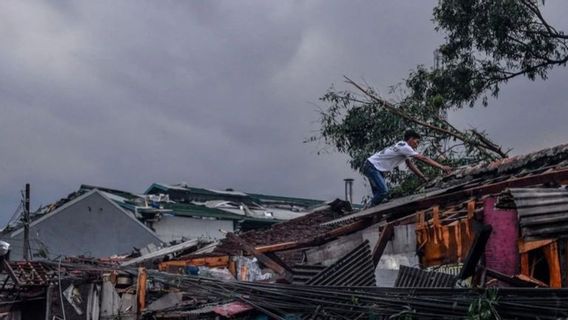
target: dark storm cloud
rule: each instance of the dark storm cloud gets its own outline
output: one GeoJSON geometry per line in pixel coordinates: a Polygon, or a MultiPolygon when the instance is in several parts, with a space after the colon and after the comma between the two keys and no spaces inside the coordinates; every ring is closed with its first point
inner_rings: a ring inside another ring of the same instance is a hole
{"type": "MultiPolygon", "coordinates": [[[[26,182],[32,182],[33,206],[53,201],[76,189],[82,182],[141,192],[153,182],[181,182],[220,189],[230,187],[245,191],[329,199],[342,196],[344,177],[356,177],[356,200],[366,194],[361,177],[348,168],[345,156],[335,153],[316,155],[321,145],[301,143],[318,128],[317,100],[332,83],[343,89],[342,75],[368,81],[386,96],[389,86],[401,81],[416,64],[431,64],[433,50],[442,37],[432,30],[431,11],[435,1],[160,1],[0,2],[0,39],[4,44],[0,56],[0,137],[0,208],[6,217],[18,206],[19,191],[26,182]]],[[[505,109],[492,107],[482,112],[455,116],[457,122],[466,126],[473,116],[493,134],[503,136],[508,145],[522,149],[527,140],[516,140],[491,111],[505,109]]],[[[553,95],[546,89],[534,95],[563,97],[561,87],[556,87],[553,95]]],[[[536,126],[534,141],[547,141],[545,130],[536,126]]],[[[511,92],[523,93],[526,83],[510,87],[511,92]]],[[[548,129],[561,122],[552,118],[540,120],[549,122],[548,129]]],[[[550,108],[563,100],[559,97],[550,108]]]]}

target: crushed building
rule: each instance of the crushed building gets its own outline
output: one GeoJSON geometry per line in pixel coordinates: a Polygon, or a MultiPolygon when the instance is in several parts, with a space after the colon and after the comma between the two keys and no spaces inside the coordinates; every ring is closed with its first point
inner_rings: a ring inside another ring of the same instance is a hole
{"type": "MultiPolygon", "coordinates": [[[[163,248],[151,248],[136,255],[93,259],[70,257],[58,261],[24,262],[3,260],[2,274],[6,282],[0,293],[14,303],[12,317],[17,320],[26,318],[19,306],[26,303],[24,286],[28,283],[36,288],[32,297],[45,309],[41,314],[79,319],[102,319],[119,316],[128,319],[248,319],[371,319],[394,318],[433,319],[463,319],[484,313],[492,318],[515,319],[556,319],[568,317],[568,145],[562,145],[529,154],[459,169],[430,183],[421,192],[364,210],[353,210],[350,203],[339,200],[316,204],[305,203],[303,215],[269,224],[259,229],[237,227],[219,232],[223,235],[204,243],[194,239],[163,248]]],[[[215,190],[193,190],[185,186],[153,186],[150,194],[176,203],[163,202],[153,207],[161,215],[183,205],[215,207],[215,190]]],[[[242,201],[243,206],[227,212],[245,217],[257,217],[244,194],[227,190],[228,202],[242,201]]],[[[151,205],[138,203],[131,213],[147,225],[151,222],[151,205]]],[[[123,207],[135,203],[127,195],[115,193],[114,203],[123,202],[123,207]]]]}

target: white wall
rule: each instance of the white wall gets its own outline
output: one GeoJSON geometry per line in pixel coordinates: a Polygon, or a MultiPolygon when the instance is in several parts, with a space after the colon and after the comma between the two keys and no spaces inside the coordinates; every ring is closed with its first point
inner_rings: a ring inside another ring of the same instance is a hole
{"type": "MultiPolygon", "coordinates": [[[[119,207],[98,191],[92,191],[71,201],[49,214],[32,222],[29,234],[32,253],[36,258],[39,252],[47,253],[49,258],[54,258],[60,256],[76,256],[83,255],[93,257],[105,257],[117,254],[129,254],[136,248],[142,248],[151,243],[157,245],[161,244],[156,234],[137,220],[129,213],[119,207]]],[[[11,260],[23,259],[23,233],[20,229],[4,237],[4,241],[11,243],[11,260]]]]}
{"type": "MultiPolygon", "coordinates": [[[[419,262],[416,253],[416,230],[414,224],[395,226],[393,240],[389,241],[375,271],[377,286],[386,287],[390,287],[394,286],[400,265],[416,267],[419,262]]],[[[322,265],[329,266],[361,244],[362,241],[369,240],[372,251],[379,239],[378,225],[374,225],[363,230],[350,235],[344,236],[315,248],[306,250],[307,263],[314,264],[321,263],[322,265]]]]}
{"type": "MultiPolygon", "coordinates": [[[[392,240],[388,242],[375,271],[377,286],[386,287],[393,287],[395,282],[401,265],[413,267],[417,267],[419,263],[418,257],[416,254],[416,227],[414,223],[407,225],[394,226],[394,235],[392,240]]],[[[378,229],[375,225],[363,231],[363,239],[367,239],[374,244],[378,241],[379,235],[378,229]]]]}

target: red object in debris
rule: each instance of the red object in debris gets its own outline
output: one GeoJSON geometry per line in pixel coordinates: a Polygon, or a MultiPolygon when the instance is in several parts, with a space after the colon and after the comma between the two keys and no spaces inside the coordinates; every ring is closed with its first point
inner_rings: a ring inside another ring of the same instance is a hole
{"type": "Polygon", "coordinates": [[[230,303],[218,306],[213,308],[213,312],[214,312],[219,315],[226,317],[231,317],[254,309],[253,307],[245,303],[239,302],[240,301],[236,301],[230,303]]]}
{"type": "Polygon", "coordinates": [[[503,210],[495,208],[495,198],[489,196],[484,203],[484,222],[491,225],[493,229],[485,250],[486,267],[508,275],[514,275],[519,273],[519,257],[517,245],[518,233],[519,235],[517,214],[516,210],[503,210]]]}

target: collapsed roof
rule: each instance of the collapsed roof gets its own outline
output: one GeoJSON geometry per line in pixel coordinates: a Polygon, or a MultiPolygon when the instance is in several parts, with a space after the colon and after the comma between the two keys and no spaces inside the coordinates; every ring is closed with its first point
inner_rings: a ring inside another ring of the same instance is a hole
{"type": "Polygon", "coordinates": [[[543,186],[557,186],[568,183],[568,143],[554,147],[527,154],[461,168],[457,169],[449,175],[440,177],[425,187],[421,193],[395,199],[372,208],[355,213],[351,215],[327,222],[327,224],[337,224],[359,219],[375,217],[384,217],[391,221],[405,216],[418,210],[427,208],[436,204],[441,205],[466,199],[473,196],[482,196],[500,192],[508,188],[543,186]]]}

